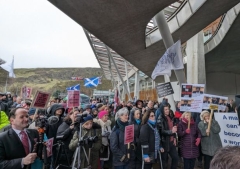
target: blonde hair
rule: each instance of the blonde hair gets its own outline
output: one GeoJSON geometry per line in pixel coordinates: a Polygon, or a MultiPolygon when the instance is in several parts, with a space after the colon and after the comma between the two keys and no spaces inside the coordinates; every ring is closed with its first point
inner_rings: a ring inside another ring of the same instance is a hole
{"type": "Polygon", "coordinates": [[[187,111],[183,113],[181,117],[182,118],[180,119],[185,118],[186,114],[192,115],[191,114],[191,112],[187,112],[187,111]]]}

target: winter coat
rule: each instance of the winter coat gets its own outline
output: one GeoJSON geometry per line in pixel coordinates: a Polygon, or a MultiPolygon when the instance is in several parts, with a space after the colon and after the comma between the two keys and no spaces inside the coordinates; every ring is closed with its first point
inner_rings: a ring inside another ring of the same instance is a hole
{"type": "Polygon", "coordinates": [[[2,101],[0,99],[0,111],[6,112],[4,113],[8,116],[9,116],[9,112],[8,105],[2,101]]]}
{"type": "MultiPolygon", "coordinates": [[[[148,125],[150,124],[146,124],[142,125],[142,126],[140,130],[140,135],[139,140],[140,138],[140,144],[143,146],[148,146],[148,148],[143,148],[143,155],[149,155],[150,157],[150,154],[154,155],[155,151],[155,137],[154,130],[148,125]]],[[[161,144],[161,140],[160,143],[159,148],[162,147],[161,144]]]]}
{"type": "Polygon", "coordinates": [[[135,154],[135,155],[137,158],[137,159],[141,161],[142,160],[141,151],[141,146],[139,138],[140,134],[141,124],[137,124],[137,123],[133,116],[134,116],[134,111],[131,111],[130,117],[131,121],[129,121],[130,126],[132,123],[134,126],[134,143],[136,147],[135,154]]]}
{"type": "Polygon", "coordinates": [[[68,145],[69,145],[71,140],[73,137],[75,130],[70,128],[71,122],[71,120],[67,121],[64,121],[58,128],[57,132],[57,136],[63,136],[63,138],[61,139],[64,144],[65,152],[63,148],[62,150],[60,160],[61,165],[62,164],[67,164],[67,159],[65,158],[65,154],[64,152],[68,153],[67,154],[68,162],[69,160],[70,164],[73,156],[74,151],[72,151],[70,150],[68,145]],[[63,162],[64,160],[64,163],[63,162]]]}
{"type": "MultiPolygon", "coordinates": [[[[99,151],[101,147],[102,143],[101,130],[93,128],[89,130],[86,129],[82,127],[82,138],[85,139],[88,137],[90,137],[97,136],[98,138],[96,142],[94,142],[91,150],[90,164],[92,168],[93,169],[98,169],[99,151]]],[[[73,136],[73,137],[70,142],[69,147],[69,148],[71,151],[75,151],[78,145],[79,140],[78,135],[79,137],[79,133],[80,132],[76,131],[73,136]]],[[[82,169],[87,167],[88,166],[87,161],[84,154],[83,149],[81,149],[81,154],[80,156],[81,160],[81,164],[80,168],[82,169]]],[[[89,144],[84,144],[83,148],[84,147],[85,149],[88,156],[88,154],[90,149],[89,144]]]]}
{"type": "MultiPolygon", "coordinates": [[[[157,121],[157,125],[160,136],[161,134],[162,143],[162,147],[165,149],[163,150],[167,152],[169,151],[170,143],[170,138],[171,136],[176,137],[176,134],[174,133],[172,133],[172,129],[170,129],[168,125],[168,121],[164,114],[162,114],[164,113],[160,114],[157,121]]],[[[170,113],[170,115],[169,116],[173,123],[174,115],[170,113]]]]}
{"type": "Polygon", "coordinates": [[[0,130],[6,126],[10,124],[10,122],[9,122],[7,114],[3,111],[0,111],[0,130]]]}
{"type": "Polygon", "coordinates": [[[202,153],[210,156],[214,156],[217,150],[219,150],[222,146],[222,145],[219,134],[221,130],[221,129],[217,121],[213,119],[212,118],[212,123],[210,129],[210,133],[208,137],[206,133],[206,132],[208,125],[206,122],[205,124],[203,120],[199,122],[198,127],[201,133],[202,137],[201,141],[202,153]]]}
{"type": "Polygon", "coordinates": [[[126,160],[127,158],[127,145],[124,144],[124,131],[120,130],[120,129],[117,122],[115,126],[116,127],[114,127],[110,136],[110,148],[112,152],[113,158],[113,165],[116,166],[121,166],[126,165],[130,163],[135,159],[135,156],[134,151],[130,150],[130,159],[128,160],[126,160]],[[124,161],[120,161],[122,157],[123,158],[124,154],[126,157],[124,161]]]}
{"type": "Polygon", "coordinates": [[[54,138],[54,145],[56,142],[56,137],[58,128],[61,124],[63,121],[62,117],[64,113],[64,109],[65,110],[62,105],[58,104],[53,104],[50,109],[50,113],[49,111],[50,116],[54,116],[57,114],[55,114],[58,109],[62,109],[62,114],[59,118],[58,122],[57,123],[52,125],[48,125],[46,128],[46,134],[49,139],[52,138],[54,138]]]}
{"type": "Polygon", "coordinates": [[[199,155],[199,148],[200,147],[196,146],[196,140],[197,138],[201,138],[201,136],[200,132],[196,123],[192,120],[190,124],[190,134],[188,134],[185,132],[188,127],[188,123],[186,120],[182,119],[181,119],[178,125],[177,132],[179,137],[181,137],[181,143],[180,141],[181,150],[181,154],[183,158],[189,158],[187,159],[193,158],[197,158],[199,155]]]}

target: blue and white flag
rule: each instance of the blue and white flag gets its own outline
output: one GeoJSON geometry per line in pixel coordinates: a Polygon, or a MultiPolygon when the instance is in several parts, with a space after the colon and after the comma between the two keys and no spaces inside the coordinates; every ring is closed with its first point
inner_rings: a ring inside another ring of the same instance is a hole
{"type": "Polygon", "coordinates": [[[99,77],[93,77],[91,78],[85,78],[84,81],[84,86],[88,88],[95,87],[97,87],[99,83],[99,77]]]}
{"type": "Polygon", "coordinates": [[[183,63],[183,59],[181,49],[181,42],[179,39],[176,43],[169,48],[167,50],[164,54],[160,59],[157,64],[151,76],[153,80],[154,79],[158,76],[162,75],[166,75],[171,76],[171,70],[175,70],[182,69],[184,68],[183,63]]]}
{"type": "Polygon", "coordinates": [[[80,90],[80,84],[77,84],[77,85],[65,88],[67,89],[65,90],[80,90]]]}

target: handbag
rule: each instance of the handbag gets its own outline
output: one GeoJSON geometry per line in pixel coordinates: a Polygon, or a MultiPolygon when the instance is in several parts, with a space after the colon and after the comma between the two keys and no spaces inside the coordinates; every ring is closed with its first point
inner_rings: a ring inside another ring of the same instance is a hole
{"type": "Polygon", "coordinates": [[[102,145],[99,151],[99,157],[102,158],[108,158],[109,152],[109,146],[102,145]]]}

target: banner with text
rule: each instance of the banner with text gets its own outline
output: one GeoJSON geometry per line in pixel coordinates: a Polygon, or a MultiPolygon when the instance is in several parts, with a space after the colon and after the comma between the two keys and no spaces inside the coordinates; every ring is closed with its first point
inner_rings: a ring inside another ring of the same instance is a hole
{"type": "Polygon", "coordinates": [[[169,95],[174,94],[174,92],[172,86],[170,82],[166,82],[168,83],[161,84],[156,86],[157,91],[158,95],[159,98],[164,97],[169,95]]]}
{"type": "Polygon", "coordinates": [[[202,109],[210,109],[210,105],[218,105],[218,111],[220,112],[224,112],[226,108],[228,100],[228,97],[219,96],[215,95],[208,94],[204,94],[203,97],[203,105],[202,109]]]}
{"type": "Polygon", "coordinates": [[[69,90],[68,92],[68,96],[67,107],[70,108],[78,107],[80,104],[80,91],[78,90],[69,90]]]}
{"type": "Polygon", "coordinates": [[[129,125],[125,127],[124,143],[125,144],[126,144],[130,143],[134,141],[134,125],[129,125]]]}
{"type": "Polygon", "coordinates": [[[42,109],[46,108],[51,95],[50,93],[39,91],[37,91],[33,101],[31,105],[31,106],[37,108],[41,108],[39,109],[44,108],[42,109]]]}
{"type": "Polygon", "coordinates": [[[181,102],[180,111],[198,112],[200,113],[202,111],[203,97],[205,86],[204,84],[182,84],[181,89],[181,102]]]}
{"type": "Polygon", "coordinates": [[[219,123],[221,130],[219,134],[221,139],[223,147],[224,146],[240,146],[240,127],[238,124],[238,117],[236,113],[215,113],[214,116],[215,116],[215,120],[219,123]]]}
{"type": "Polygon", "coordinates": [[[31,98],[32,88],[31,87],[23,86],[21,89],[21,97],[24,99],[30,99],[31,98]]]}

